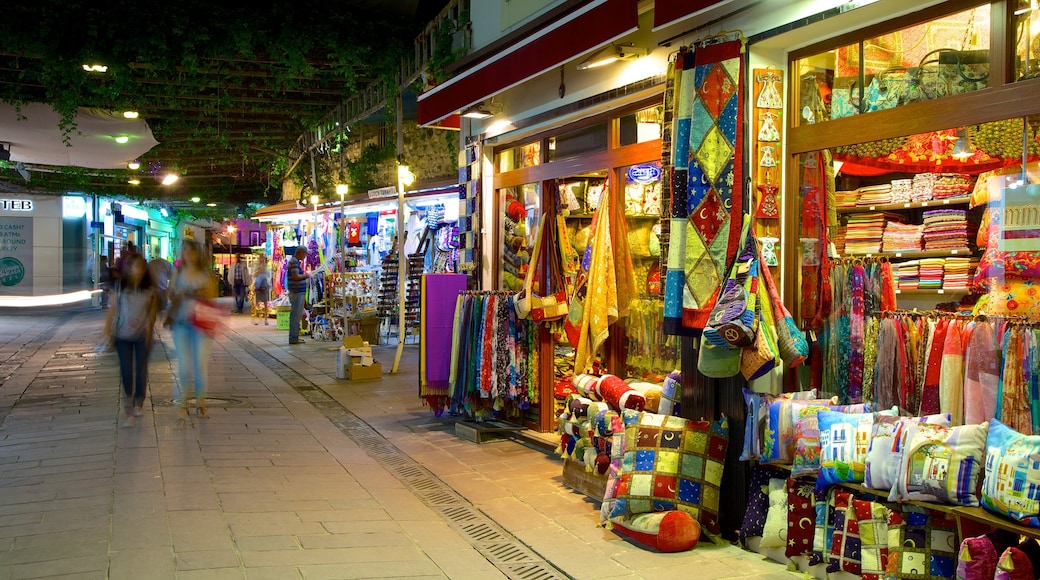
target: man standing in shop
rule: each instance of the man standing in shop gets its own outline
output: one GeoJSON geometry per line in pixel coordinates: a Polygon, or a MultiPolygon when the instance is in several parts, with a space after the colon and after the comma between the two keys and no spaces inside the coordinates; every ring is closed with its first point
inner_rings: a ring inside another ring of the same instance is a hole
{"type": "Polygon", "coordinates": [[[304,299],[310,275],[304,271],[303,261],[307,258],[307,250],[305,246],[301,245],[296,248],[293,256],[288,263],[288,289],[291,307],[289,323],[289,344],[299,344],[305,342],[299,338],[300,327],[303,313],[304,299]]]}
{"type": "Polygon", "coordinates": [[[248,268],[241,261],[241,256],[237,255],[234,258],[234,265],[231,273],[232,277],[232,286],[236,309],[233,311],[240,314],[244,312],[244,308],[248,285],[250,284],[248,268]]]}

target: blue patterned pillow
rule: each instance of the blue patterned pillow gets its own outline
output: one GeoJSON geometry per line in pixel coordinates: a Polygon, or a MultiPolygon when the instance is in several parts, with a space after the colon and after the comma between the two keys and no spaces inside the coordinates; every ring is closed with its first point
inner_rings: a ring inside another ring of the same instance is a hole
{"type": "Polygon", "coordinates": [[[990,423],[986,446],[985,478],[982,488],[982,506],[989,511],[1011,518],[1027,526],[1040,528],[1040,436],[1025,436],[994,418],[990,423]]]}

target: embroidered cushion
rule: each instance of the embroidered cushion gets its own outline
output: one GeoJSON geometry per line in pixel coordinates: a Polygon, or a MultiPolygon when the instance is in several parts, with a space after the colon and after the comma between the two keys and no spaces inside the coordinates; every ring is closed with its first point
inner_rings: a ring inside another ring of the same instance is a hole
{"type": "Polygon", "coordinates": [[[908,505],[889,525],[889,552],[886,578],[922,580],[936,578],[953,578],[956,566],[956,521],[947,514],[929,511],[908,505]]]}
{"type": "Polygon", "coordinates": [[[768,486],[769,507],[760,545],[761,548],[782,548],[786,546],[788,529],[787,525],[788,497],[785,479],[771,479],[768,486]]]}
{"type": "Polygon", "coordinates": [[[785,556],[791,558],[812,552],[815,520],[815,504],[814,485],[811,480],[801,480],[794,478],[789,478],[786,483],[788,511],[786,515],[787,523],[787,544],[785,550],[785,556]]]}
{"type": "Polygon", "coordinates": [[[986,510],[1008,517],[1030,527],[1040,527],[1040,436],[1026,436],[1014,430],[997,419],[993,419],[990,423],[986,446],[985,474],[982,489],[981,503],[986,510]]]}
{"type": "Polygon", "coordinates": [[[899,463],[904,445],[907,427],[914,422],[930,423],[949,426],[951,418],[949,413],[915,418],[908,418],[882,415],[875,417],[869,449],[865,462],[864,484],[870,488],[890,491],[894,485],[898,474],[899,463]]]}
{"type": "Polygon", "coordinates": [[[861,571],[860,555],[861,553],[858,523],[852,508],[852,494],[839,489],[835,494],[835,508],[834,531],[830,555],[830,562],[827,568],[827,572],[834,573],[840,570],[859,575],[861,571]]]}
{"type": "Polygon", "coordinates": [[[634,515],[629,517],[619,517],[612,520],[612,528],[615,533],[629,540],[660,552],[667,553],[685,551],[695,547],[700,537],[700,525],[689,513],[673,510],[669,511],[634,515]]]}
{"type": "Polygon", "coordinates": [[[719,534],[719,491],[728,442],[728,420],[724,417],[715,422],[691,421],[682,418],[643,412],[636,423],[626,427],[626,447],[617,488],[617,500],[612,509],[611,516],[628,515],[676,509],[688,512],[699,521],[705,533],[719,534]]]}
{"type": "Polygon", "coordinates": [[[896,521],[893,511],[881,503],[864,500],[853,499],[852,503],[858,525],[861,545],[861,572],[863,580],[882,580],[886,569],[889,552],[888,544],[889,526],[896,521]]]}
{"type": "Polygon", "coordinates": [[[955,427],[944,427],[940,425],[916,423],[912,424],[907,436],[907,442],[899,464],[899,475],[889,495],[889,501],[913,500],[942,502],[968,506],[978,506],[978,499],[975,494],[978,478],[984,462],[988,422],[980,425],[967,425],[955,427]]]}

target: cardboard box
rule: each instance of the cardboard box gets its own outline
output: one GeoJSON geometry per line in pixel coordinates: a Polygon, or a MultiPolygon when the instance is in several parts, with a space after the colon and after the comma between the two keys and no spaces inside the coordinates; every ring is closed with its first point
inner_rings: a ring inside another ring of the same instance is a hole
{"type": "Polygon", "coordinates": [[[380,379],[382,376],[382,368],[380,362],[375,362],[369,366],[363,366],[359,364],[354,364],[346,365],[344,369],[346,380],[361,380],[380,379]]]}
{"type": "Polygon", "coordinates": [[[342,339],[343,346],[349,349],[352,348],[359,348],[363,347],[368,346],[368,342],[367,344],[360,335],[351,335],[345,336],[342,339]]]}

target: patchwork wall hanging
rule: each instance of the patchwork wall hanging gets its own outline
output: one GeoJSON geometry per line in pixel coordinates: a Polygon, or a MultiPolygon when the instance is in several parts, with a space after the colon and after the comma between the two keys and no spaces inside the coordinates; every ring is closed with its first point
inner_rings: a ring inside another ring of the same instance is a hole
{"type": "Polygon", "coordinates": [[[744,129],[743,125],[744,79],[743,39],[736,39],[702,45],[678,54],[676,63],[675,122],[672,162],[672,205],[668,267],[665,286],[665,329],[667,333],[699,336],[716,301],[740,241],[744,202],[743,183],[744,129]]]}
{"type": "Polygon", "coordinates": [[[479,193],[481,189],[480,168],[482,157],[482,145],[479,141],[468,144],[459,154],[459,214],[458,227],[459,233],[458,270],[469,275],[472,280],[479,275],[479,259],[480,253],[478,248],[479,216],[479,193]]]}

